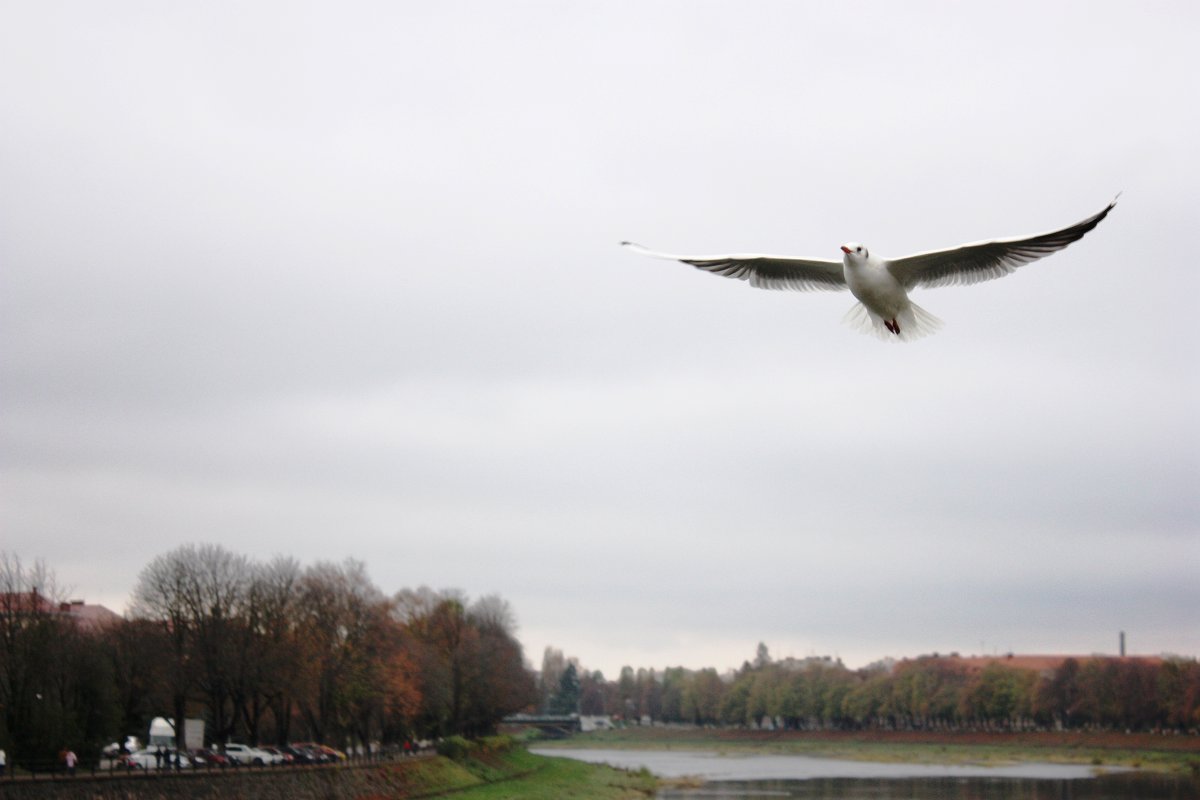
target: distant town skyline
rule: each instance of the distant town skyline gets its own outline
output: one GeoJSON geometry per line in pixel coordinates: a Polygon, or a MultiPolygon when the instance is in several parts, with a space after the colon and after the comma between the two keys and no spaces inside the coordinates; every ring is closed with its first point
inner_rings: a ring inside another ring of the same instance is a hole
{"type": "MultiPolygon", "coordinates": [[[[762,640],[740,657],[730,653],[722,660],[709,663],[685,663],[668,660],[660,663],[623,663],[618,666],[611,659],[602,665],[590,664],[579,656],[549,643],[535,651],[522,641],[528,666],[535,671],[539,670],[546,647],[560,651],[565,659],[590,672],[601,671],[608,680],[614,680],[624,667],[661,670],[681,666],[693,670],[712,668],[723,674],[737,671],[746,663],[754,663],[759,647],[765,645],[772,661],[777,663],[822,660],[841,662],[850,669],[859,669],[889,662],[899,662],[927,657],[956,658],[965,666],[974,668],[996,661],[1042,670],[1053,668],[1068,658],[1086,659],[1095,657],[1112,658],[1126,657],[1154,661],[1173,657],[1196,659],[1198,654],[1167,649],[1157,652],[1140,652],[1127,649],[1128,635],[1122,630],[1115,634],[1113,650],[1097,649],[1085,652],[1049,649],[1036,652],[1023,652],[995,649],[987,652],[982,641],[978,650],[954,650],[893,653],[879,653],[875,656],[848,660],[837,654],[811,652],[803,655],[777,652],[770,643],[762,640]]],[[[55,586],[55,596],[68,599],[43,598],[47,608],[62,605],[65,613],[70,613],[91,625],[127,616],[127,603],[115,609],[72,593],[69,589],[55,586]]],[[[869,653],[869,644],[863,644],[859,651],[869,653]]],[[[519,609],[513,608],[518,624],[519,642],[519,609]]]]}

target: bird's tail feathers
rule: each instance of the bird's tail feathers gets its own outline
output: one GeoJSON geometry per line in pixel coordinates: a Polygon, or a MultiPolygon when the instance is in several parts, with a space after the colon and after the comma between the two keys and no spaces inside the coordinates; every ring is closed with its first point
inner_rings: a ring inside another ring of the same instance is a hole
{"type": "Polygon", "coordinates": [[[844,323],[861,332],[873,335],[885,340],[896,341],[912,341],[936,333],[943,325],[942,320],[911,301],[909,307],[896,316],[900,332],[896,334],[889,330],[883,318],[868,309],[861,303],[856,303],[847,313],[843,319],[844,323]]]}

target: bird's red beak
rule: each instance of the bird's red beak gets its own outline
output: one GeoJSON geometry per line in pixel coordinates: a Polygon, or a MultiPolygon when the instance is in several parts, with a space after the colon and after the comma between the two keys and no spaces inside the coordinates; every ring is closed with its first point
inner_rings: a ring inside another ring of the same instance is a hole
{"type": "Polygon", "coordinates": [[[844,253],[849,254],[852,252],[846,245],[844,245],[840,248],[844,253]]]}

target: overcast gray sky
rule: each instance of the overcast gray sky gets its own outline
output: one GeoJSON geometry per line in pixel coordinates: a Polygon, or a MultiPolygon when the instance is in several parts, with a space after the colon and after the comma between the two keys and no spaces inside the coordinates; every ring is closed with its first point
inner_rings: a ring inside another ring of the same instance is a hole
{"type": "Polygon", "coordinates": [[[927,652],[1113,652],[1123,629],[1134,652],[1200,654],[1200,446],[1196,243],[1200,177],[1196,3],[406,2],[268,3],[38,2],[0,4],[0,548],[50,564],[73,594],[120,609],[149,559],[185,543],[212,542],[258,559],[361,560],[384,592],[425,584],[509,599],[531,662],[550,644],[613,676],[622,664],[734,667],[765,640],[775,655],[838,654],[850,665],[927,652]],[[621,250],[622,238],[673,252],[770,252],[837,259],[849,239],[888,256],[1062,227],[1097,212],[1121,190],[1118,208],[1079,244],[995,283],[915,292],[914,299],[947,323],[937,336],[907,345],[884,343],[841,325],[849,294],[769,292],[621,250]]]}

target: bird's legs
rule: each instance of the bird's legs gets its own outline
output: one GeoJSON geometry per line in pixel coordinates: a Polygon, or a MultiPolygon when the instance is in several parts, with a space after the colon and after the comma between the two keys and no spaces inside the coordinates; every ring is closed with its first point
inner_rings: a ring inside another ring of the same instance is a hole
{"type": "Polygon", "coordinates": [[[898,335],[900,331],[900,327],[896,318],[892,318],[894,319],[884,321],[885,326],[892,334],[898,335]]]}

